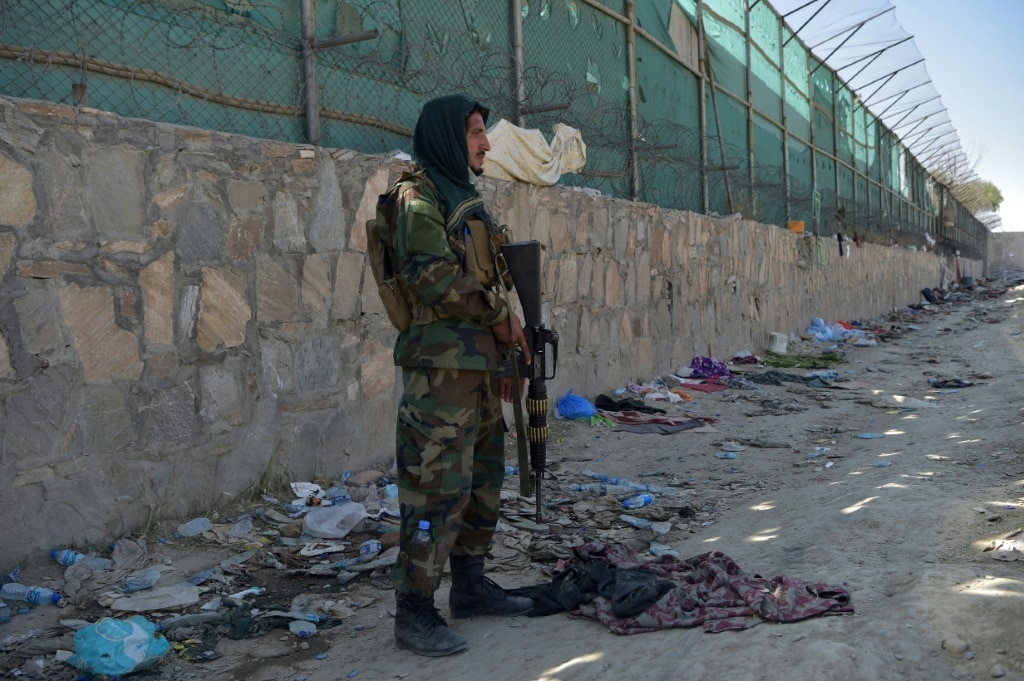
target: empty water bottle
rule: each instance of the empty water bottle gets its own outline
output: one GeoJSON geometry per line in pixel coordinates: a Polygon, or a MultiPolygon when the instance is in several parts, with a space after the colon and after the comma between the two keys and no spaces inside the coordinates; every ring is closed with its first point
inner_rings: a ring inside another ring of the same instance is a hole
{"type": "Polygon", "coordinates": [[[359,562],[362,563],[368,562],[378,555],[382,549],[382,545],[380,541],[376,539],[371,539],[363,542],[359,547],[359,562]]]}
{"type": "Polygon", "coordinates": [[[316,634],[317,630],[316,624],[306,620],[292,620],[289,624],[290,631],[301,638],[308,638],[316,634]]]}
{"type": "Polygon", "coordinates": [[[73,550],[65,549],[61,550],[55,549],[51,551],[51,557],[61,565],[68,566],[81,563],[96,569],[109,569],[113,567],[113,561],[102,557],[87,555],[73,550]]]}
{"type": "Polygon", "coordinates": [[[33,605],[54,604],[59,604],[62,598],[60,594],[48,588],[35,586],[28,586],[17,583],[8,583],[0,587],[0,598],[9,601],[22,601],[33,605]]]}
{"type": "Polygon", "coordinates": [[[412,545],[418,547],[429,547],[432,543],[432,538],[430,532],[430,522],[427,520],[420,520],[418,524],[418,528],[412,539],[412,545]]]}
{"type": "Polygon", "coordinates": [[[153,588],[159,580],[161,576],[161,571],[157,568],[150,567],[140,573],[136,573],[129,576],[124,580],[122,588],[124,593],[130,593],[153,588]]]}
{"type": "Polygon", "coordinates": [[[199,517],[182,524],[177,529],[177,537],[192,537],[203,533],[212,529],[212,522],[207,518],[203,517],[199,517]]]}
{"type": "Polygon", "coordinates": [[[650,528],[652,524],[650,520],[639,518],[625,514],[620,514],[617,518],[628,524],[639,529],[645,529],[650,528]]]}
{"type": "Polygon", "coordinates": [[[571,491],[585,492],[598,495],[603,495],[607,493],[607,486],[603,483],[588,483],[584,484],[574,483],[569,485],[571,491]]]}
{"type": "Polygon", "coordinates": [[[683,491],[675,487],[667,486],[660,486],[652,484],[646,484],[645,486],[647,491],[656,494],[660,494],[670,496],[676,496],[684,493],[683,491]]]}
{"type": "Polygon", "coordinates": [[[506,477],[516,475],[519,473],[519,468],[514,466],[505,466],[504,470],[506,477]]]}
{"type": "Polygon", "coordinates": [[[649,494],[640,494],[623,501],[623,506],[630,509],[643,507],[652,503],[654,498],[649,494]]]}

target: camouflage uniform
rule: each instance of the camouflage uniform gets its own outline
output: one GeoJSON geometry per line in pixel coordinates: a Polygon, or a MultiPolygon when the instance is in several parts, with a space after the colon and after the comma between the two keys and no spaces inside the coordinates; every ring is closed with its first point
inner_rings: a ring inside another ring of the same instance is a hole
{"type": "Polygon", "coordinates": [[[489,327],[508,318],[507,303],[464,272],[465,249],[462,224],[445,226],[439,195],[422,175],[403,181],[384,212],[392,216],[394,244],[399,270],[416,302],[430,309],[427,316],[414,308],[414,324],[397,338],[394,353],[395,363],[403,368],[404,388],[399,405],[396,446],[401,525],[400,553],[394,576],[397,593],[431,598],[439,583],[441,571],[449,555],[482,556],[487,552],[498,516],[499,496],[504,474],[503,438],[505,430],[499,399],[492,386],[492,372],[498,369],[503,356],[489,327]],[[428,550],[414,548],[411,542],[420,520],[430,520],[433,542],[428,550]]]}

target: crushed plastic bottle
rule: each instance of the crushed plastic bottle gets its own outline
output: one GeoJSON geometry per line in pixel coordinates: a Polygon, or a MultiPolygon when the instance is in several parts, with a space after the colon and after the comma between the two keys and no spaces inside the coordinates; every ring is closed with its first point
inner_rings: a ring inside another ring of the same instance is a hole
{"type": "Polygon", "coordinates": [[[569,487],[571,491],[584,492],[600,496],[609,495],[615,496],[627,494],[632,494],[638,491],[645,491],[636,487],[618,484],[590,483],[585,484],[571,484],[569,487]]]}
{"type": "Polygon", "coordinates": [[[506,477],[518,475],[519,471],[519,468],[514,466],[505,466],[504,469],[506,477]]]}
{"type": "MultiPolygon", "coordinates": [[[[635,483],[627,479],[616,476],[609,476],[590,470],[582,470],[581,475],[592,478],[607,486],[615,486],[624,490],[638,492],[647,491],[647,486],[642,484],[635,483]]],[[[608,492],[613,494],[621,492],[608,492]]]]}
{"type": "Polygon", "coordinates": [[[316,624],[306,620],[292,620],[289,624],[289,629],[292,633],[301,638],[308,638],[316,634],[317,630],[316,624]]]}
{"type": "Polygon", "coordinates": [[[651,554],[660,557],[667,556],[675,558],[680,558],[678,552],[668,545],[657,542],[651,542],[649,546],[649,550],[651,554]]]}
{"type": "Polygon", "coordinates": [[[140,573],[129,575],[125,580],[121,588],[124,593],[130,593],[150,589],[154,587],[159,580],[162,572],[157,568],[150,567],[140,573]]]}
{"type": "Polygon", "coordinates": [[[380,541],[376,539],[371,539],[363,542],[359,547],[359,562],[368,562],[378,555],[382,549],[382,545],[380,541]]]}
{"type": "Polygon", "coordinates": [[[684,495],[685,491],[672,486],[660,486],[652,484],[645,484],[644,486],[645,490],[651,493],[672,496],[684,495]]]}
{"type": "Polygon", "coordinates": [[[652,525],[651,521],[626,514],[619,514],[618,519],[633,527],[640,529],[646,529],[651,527],[652,525]]]}
{"type": "Polygon", "coordinates": [[[625,508],[631,509],[644,507],[653,503],[653,497],[649,494],[640,494],[625,500],[622,503],[625,508]]]}
{"type": "Polygon", "coordinates": [[[869,439],[882,438],[886,437],[884,433],[879,433],[863,432],[865,433],[860,433],[854,436],[860,439],[869,439]]]}
{"type": "Polygon", "coordinates": [[[245,537],[247,535],[252,531],[254,526],[253,519],[247,516],[235,523],[232,527],[227,530],[226,535],[237,538],[245,537]]]}
{"type": "Polygon", "coordinates": [[[61,565],[68,566],[78,564],[84,564],[95,569],[111,569],[113,566],[113,561],[102,557],[88,555],[69,549],[53,549],[50,554],[53,559],[61,565]]]}
{"type": "Polygon", "coordinates": [[[199,517],[182,524],[177,527],[176,537],[183,538],[196,536],[212,529],[212,521],[205,517],[199,517]]]}

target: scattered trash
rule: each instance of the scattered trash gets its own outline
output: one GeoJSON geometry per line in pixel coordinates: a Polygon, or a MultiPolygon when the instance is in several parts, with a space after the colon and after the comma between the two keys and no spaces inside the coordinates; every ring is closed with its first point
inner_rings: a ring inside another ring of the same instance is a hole
{"type": "Polygon", "coordinates": [[[879,433],[864,432],[859,434],[855,435],[856,438],[863,439],[869,439],[882,438],[886,437],[885,434],[879,433]]]}
{"type": "Polygon", "coordinates": [[[310,536],[331,539],[338,539],[343,538],[367,516],[366,506],[353,500],[337,505],[310,509],[304,517],[304,532],[310,536]]]}
{"type": "Polygon", "coordinates": [[[621,514],[617,517],[622,521],[633,527],[640,529],[645,529],[653,527],[651,521],[626,514],[621,514]]]}
{"type": "Polygon", "coordinates": [[[868,399],[864,401],[858,400],[858,402],[869,404],[873,406],[885,409],[890,409],[894,408],[904,410],[909,410],[925,408],[935,408],[939,405],[933,401],[926,401],[902,395],[889,395],[880,397],[868,399]]]}
{"type": "Polygon", "coordinates": [[[312,622],[305,620],[300,620],[296,619],[289,623],[289,629],[292,633],[301,638],[309,638],[317,633],[317,626],[312,622]]]}
{"type": "Polygon", "coordinates": [[[625,508],[633,509],[649,505],[653,502],[653,497],[649,494],[640,494],[625,500],[622,503],[625,508]]]}
{"type": "Polygon", "coordinates": [[[130,593],[153,588],[160,578],[162,572],[157,568],[149,568],[140,573],[130,575],[125,579],[121,588],[124,593],[130,593]]]}
{"type": "Polygon", "coordinates": [[[113,610],[133,612],[143,612],[178,608],[194,604],[199,601],[200,592],[198,587],[188,584],[179,584],[163,587],[158,587],[144,591],[134,595],[115,598],[109,602],[108,607],[113,610]]]}
{"type": "Polygon", "coordinates": [[[235,523],[232,527],[227,530],[226,534],[227,536],[239,538],[247,535],[252,531],[254,526],[252,518],[247,516],[235,523]]]}
{"type": "Polygon", "coordinates": [[[723,451],[715,454],[716,458],[721,459],[736,459],[738,455],[734,452],[730,451],[723,451]]]}
{"type": "Polygon", "coordinates": [[[661,557],[667,556],[674,558],[680,558],[680,554],[669,546],[658,542],[652,542],[649,546],[649,550],[653,555],[661,557]]]}
{"type": "Polygon", "coordinates": [[[212,529],[213,525],[211,520],[204,517],[200,517],[189,521],[178,526],[176,536],[182,538],[186,538],[199,535],[212,529]]]}

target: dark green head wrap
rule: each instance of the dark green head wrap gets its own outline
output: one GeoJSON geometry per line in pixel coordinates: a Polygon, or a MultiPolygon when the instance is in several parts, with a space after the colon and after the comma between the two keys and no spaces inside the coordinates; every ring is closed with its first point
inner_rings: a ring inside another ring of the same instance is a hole
{"type": "Polygon", "coordinates": [[[413,155],[417,163],[426,173],[443,197],[446,227],[449,231],[460,227],[466,216],[475,213],[489,223],[489,217],[483,207],[483,202],[470,177],[466,131],[466,118],[475,110],[480,110],[485,124],[490,110],[466,95],[457,94],[440,97],[429,101],[424,105],[416,124],[413,140],[413,155]]]}

